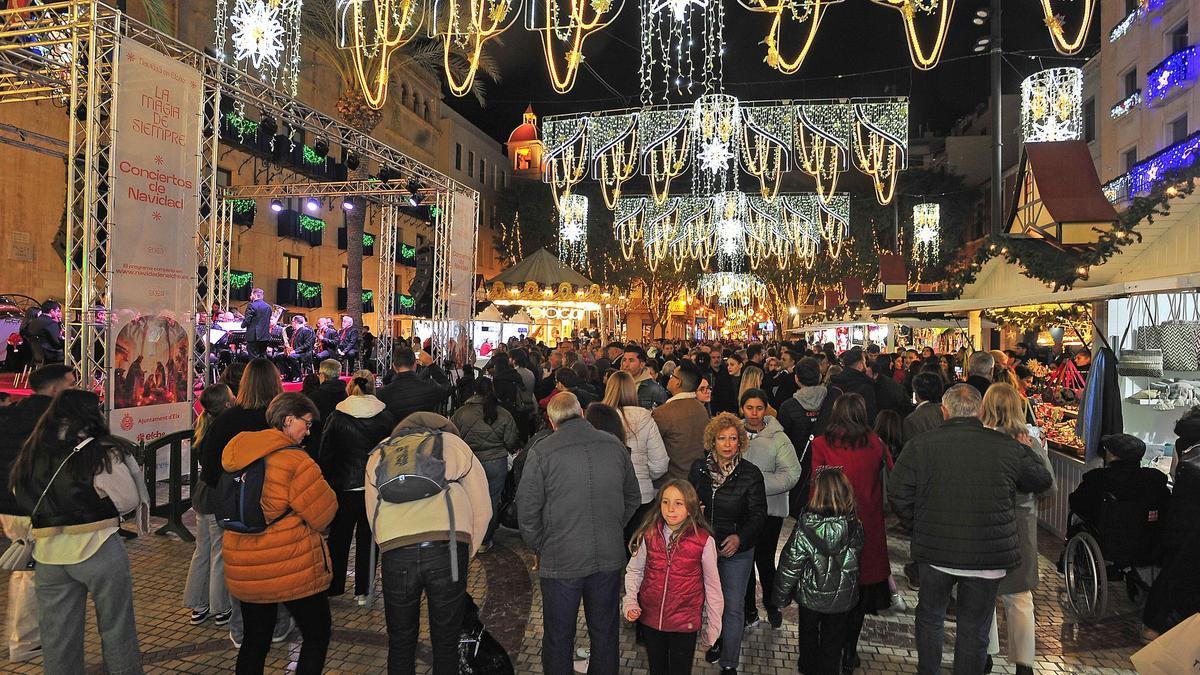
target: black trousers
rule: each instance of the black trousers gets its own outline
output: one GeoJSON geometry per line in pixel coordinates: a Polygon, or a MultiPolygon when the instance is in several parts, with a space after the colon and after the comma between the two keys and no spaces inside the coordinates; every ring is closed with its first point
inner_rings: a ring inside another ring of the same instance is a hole
{"type": "Polygon", "coordinates": [[[691,675],[698,632],[683,633],[665,632],[654,629],[644,624],[640,623],[649,664],[649,672],[655,675],[691,675]]]}
{"type": "MultiPolygon", "coordinates": [[[[296,675],[316,675],[323,672],[331,633],[331,617],[328,599],[323,592],[307,597],[282,603],[287,608],[300,630],[303,640],[295,671],[296,675]]],[[[275,624],[278,605],[240,602],[245,629],[243,641],[237,657],[236,675],[262,675],[275,624]]]]}
{"type": "Polygon", "coordinates": [[[419,636],[421,599],[424,593],[427,600],[432,651],[432,675],[458,675],[458,647],[465,607],[469,546],[457,543],[458,582],[452,580],[448,542],[440,541],[421,545],[411,545],[384,552],[382,556],[382,574],[388,642],[388,675],[407,675],[415,672],[416,644],[419,636]]]}
{"type": "Polygon", "coordinates": [[[805,675],[839,675],[841,671],[841,662],[842,650],[846,637],[849,612],[831,613],[821,613],[799,605],[798,625],[799,629],[799,649],[798,670],[805,675]]]}
{"type": "Polygon", "coordinates": [[[355,568],[355,596],[369,595],[374,570],[371,565],[371,559],[373,540],[364,500],[365,491],[342,491],[337,493],[338,501],[338,510],[331,524],[328,540],[332,569],[332,577],[328,595],[342,595],[345,591],[345,586],[351,540],[355,542],[356,563],[355,568]]]}
{"type": "Polygon", "coordinates": [[[265,355],[269,342],[265,341],[247,341],[246,345],[250,358],[257,358],[265,355]]]}
{"type": "MultiPolygon", "coordinates": [[[[761,580],[764,607],[773,608],[770,601],[776,572],[776,552],[784,518],[775,516],[767,516],[755,547],[754,559],[758,574],[758,580],[761,580]]],[[[749,577],[745,601],[745,617],[757,616],[756,589],[756,576],[753,568],[749,577]]]]}

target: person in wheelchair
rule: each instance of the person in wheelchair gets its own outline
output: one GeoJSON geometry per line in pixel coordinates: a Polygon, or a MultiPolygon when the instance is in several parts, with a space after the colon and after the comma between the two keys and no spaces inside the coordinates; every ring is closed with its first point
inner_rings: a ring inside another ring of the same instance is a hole
{"type": "Polygon", "coordinates": [[[1068,539],[1078,532],[1085,530],[1092,533],[1098,541],[1106,562],[1110,567],[1123,568],[1157,565],[1161,538],[1160,525],[1166,514],[1171,497],[1166,475],[1157,469],[1139,466],[1146,449],[1144,441],[1127,434],[1102,436],[1100,444],[1105,453],[1106,465],[1083,474],[1081,483],[1069,496],[1070,511],[1076,519],[1069,527],[1068,539]]]}

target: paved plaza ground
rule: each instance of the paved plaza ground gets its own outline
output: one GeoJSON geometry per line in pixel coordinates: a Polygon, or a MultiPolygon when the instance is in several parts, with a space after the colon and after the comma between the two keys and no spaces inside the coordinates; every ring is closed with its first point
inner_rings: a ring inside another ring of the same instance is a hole
{"type": "MultiPolygon", "coordinates": [[[[207,623],[192,627],[181,601],[192,546],[173,537],[150,535],[126,542],[132,564],[140,646],[148,673],[204,673],[231,672],[237,654],[226,631],[207,623]]],[[[1036,593],[1038,673],[1133,673],[1128,657],[1140,647],[1136,615],[1116,586],[1110,605],[1113,616],[1096,627],[1075,622],[1063,605],[1062,584],[1053,567],[1062,544],[1043,532],[1041,543],[1041,585],[1036,593]]],[[[535,574],[530,571],[530,555],[515,531],[500,529],[495,548],[471,562],[469,585],[489,629],[508,650],[519,674],[539,673],[542,625],[540,592],[535,574]]],[[[907,539],[892,526],[889,539],[892,564],[907,608],[884,616],[867,616],[861,646],[862,674],[915,672],[914,613],[917,592],[909,590],[900,573],[908,548],[907,539]]],[[[386,636],[381,597],[373,607],[358,607],[349,595],[332,601],[334,633],[326,667],[327,673],[381,673],[386,671],[386,636]]],[[[781,675],[794,672],[797,643],[795,605],[784,610],[784,627],[772,630],[765,622],[749,630],[743,645],[741,673],[781,675]]],[[[633,629],[627,623],[621,634],[622,673],[647,673],[645,655],[635,643],[633,629]]],[[[292,668],[299,651],[299,633],[295,630],[287,642],[273,646],[266,672],[283,672],[292,668]]],[[[89,672],[101,673],[99,639],[90,616],[87,643],[89,672]]],[[[40,673],[40,659],[19,665],[0,661],[0,671],[7,673],[40,673]]],[[[429,673],[427,626],[423,625],[417,673],[429,673]]],[[[993,673],[1014,673],[1014,669],[1004,657],[1004,628],[1001,624],[1002,651],[993,673]]],[[[704,663],[698,652],[696,674],[717,673],[717,666],[704,663]]],[[[587,646],[581,613],[577,645],[587,646]]],[[[0,575],[0,598],[7,598],[7,575],[0,575]]],[[[953,623],[947,625],[947,643],[953,642],[953,623]]],[[[786,539],[792,527],[789,520],[781,536],[786,539]]]]}

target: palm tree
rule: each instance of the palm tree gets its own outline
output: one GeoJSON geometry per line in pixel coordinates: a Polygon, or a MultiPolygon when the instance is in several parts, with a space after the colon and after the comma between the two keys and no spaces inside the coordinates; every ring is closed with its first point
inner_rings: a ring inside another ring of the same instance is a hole
{"type": "MultiPolygon", "coordinates": [[[[338,19],[335,0],[307,0],[301,17],[304,45],[313,48],[321,61],[338,73],[341,85],[337,106],[338,116],[350,126],[369,136],[382,120],[382,111],[371,108],[359,88],[351,52],[339,46],[338,19]]],[[[346,215],[347,243],[347,314],[352,317],[356,328],[362,328],[362,242],[366,205],[355,199],[355,208],[346,215]]],[[[413,69],[427,71],[441,82],[444,75],[441,43],[427,39],[419,39],[408,43],[392,55],[391,66],[395,73],[413,69]]],[[[464,51],[456,50],[451,53],[450,65],[456,78],[462,79],[469,68],[464,51]]],[[[495,81],[499,81],[499,71],[494,59],[485,53],[479,60],[479,71],[495,81]]],[[[471,90],[481,105],[485,102],[486,86],[480,77],[476,77],[471,90]]],[[[364,162],[349,175],[350,180],[361,180],[367,177],[367,168],[364,162]]],[[[392,298],[382,298],[381,302],[392,302],[392,298]]]]}

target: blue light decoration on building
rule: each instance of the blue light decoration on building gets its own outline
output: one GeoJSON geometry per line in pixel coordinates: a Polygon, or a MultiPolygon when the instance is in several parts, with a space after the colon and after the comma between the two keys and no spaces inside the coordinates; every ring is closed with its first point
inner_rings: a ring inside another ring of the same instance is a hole
{"type": "Polygon", "coordinates": [[[1200,73],[1200,47],[1190,46],[1172,54],[1148,72],[1146,85],[1143,91],[1143,97],[1147,105],[1154,105],[1173,93],[1177,89],[1183,89],[1195,82],[1200,73]]]}
{"type": "Polygon", "coordinates": [[[1158,181],[1170,172],[1188,167],[1195,163],[1200,152],[1200,130],[1184,139],[1162,150],[1134,166],[1129,173],[1129,196],[1148,193],[1158,181]]]}

